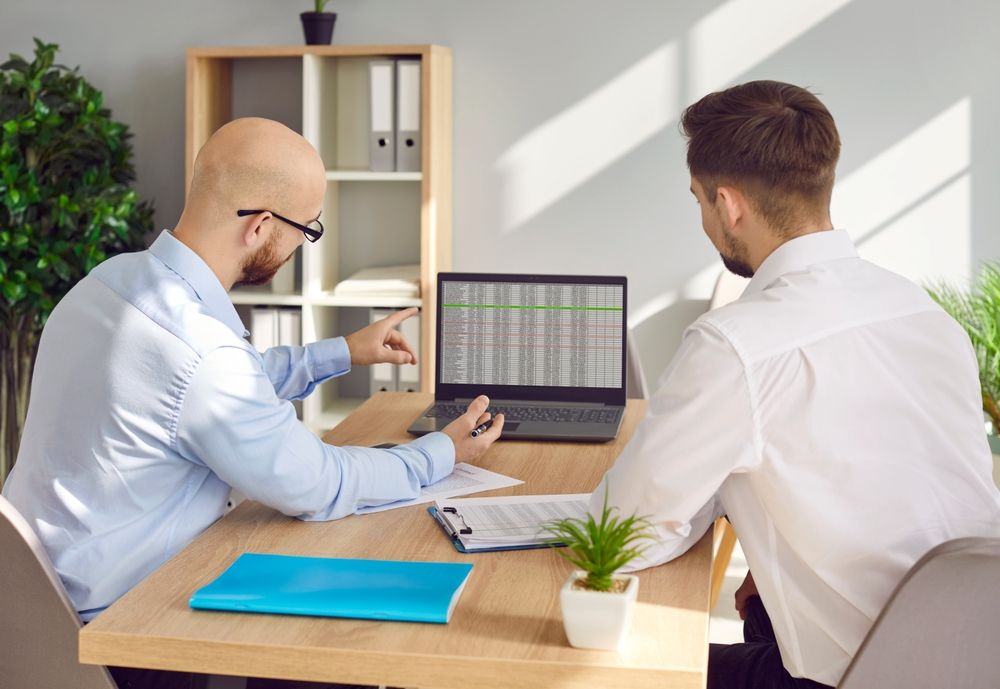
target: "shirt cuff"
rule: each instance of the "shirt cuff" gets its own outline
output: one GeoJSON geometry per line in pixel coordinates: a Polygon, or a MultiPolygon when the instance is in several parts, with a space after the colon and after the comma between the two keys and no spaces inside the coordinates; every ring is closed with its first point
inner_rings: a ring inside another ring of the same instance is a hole
{"type": "Polygon", "coordinates": [[[318,341],[304,345],[308,351],[311,365],[312,378],[314,382],[320,383],[331,377],[345,374],[351,370],[351,361],[349,349],[345,338],[338,337],[318,341]]]}
{"type": "Polygon", "coordinates": [[[452,473],[455,461],[455,450],[454,443],[448,435],[442,432],[433,432],[411,441],[408,445],[418,448],[427,454],[430,458],[432,463],[430,484],[436,483],[452,473]]]}

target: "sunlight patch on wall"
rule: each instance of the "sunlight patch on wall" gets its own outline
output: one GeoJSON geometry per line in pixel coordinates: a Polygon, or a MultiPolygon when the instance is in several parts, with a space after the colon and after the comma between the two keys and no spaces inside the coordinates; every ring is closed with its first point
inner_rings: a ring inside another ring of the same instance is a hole
{"type": "Polygon", "coordinates": [[[737,78],[787,45],[851,1],[847,0],[815,0],[792,2],[785,0],[730,0],[702,18],[689,32],[690,46],[688,65],[688,100],[694,101],[707,94],[734,83],[737,78]]]}
{"type": "Polygon", "coordinates": [[[971,99],[966,96],[896,143],[871,159],[835,186],[831,208],[834,225],[847,229],[866,258],[917,281],[946,277],[959,279],[969,274],[971,257],[971,99]]]}
{"type": "Polygon", "coordinates": [[[962,285],[970,278],[971,246],[971,173],[964,173],[876,232],[858,242],[859,253],[864,258],[924,285],[943,280],[962,285]]]}
{"type": "Polygon", "coordinates": [[[501,180],[501,230],[509,233],[539,214],[639,146],[676,118],[679,111],[679,58],[677,45],[672,43],[656,50],[599,88],[521,138],[501,155],[496,164],[501,180]]]}

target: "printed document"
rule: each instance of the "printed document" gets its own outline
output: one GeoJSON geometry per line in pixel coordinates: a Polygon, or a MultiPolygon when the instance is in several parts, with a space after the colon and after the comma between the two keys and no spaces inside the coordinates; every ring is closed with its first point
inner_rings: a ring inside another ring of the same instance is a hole
{"type": "Polygon", "coordinates": [[[399,501],[377,506],[359,508],[355,514],[366,514],[384,511],[479,492],[513,486],[523,483],[523,481],[478,467],[467,463],[460,463],[455,465],[452,473],[442,480],[423,488],[417,498],[399,501]]]}
{"type": "Polygon", "coordinates": [[[567,518],[586,519],[590,493],[576,494],[494,497],[447,500],[437,500],[436,507],[440,521],[470,550],[500,546],[524,546],[548,543],[554,536],[545,529],[546,525],[558,520],[567,518]]]}

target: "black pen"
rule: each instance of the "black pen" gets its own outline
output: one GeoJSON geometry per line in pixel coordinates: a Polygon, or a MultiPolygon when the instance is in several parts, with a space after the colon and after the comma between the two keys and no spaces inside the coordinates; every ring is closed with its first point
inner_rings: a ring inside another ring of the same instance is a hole
{"type": "Polygon", "coordinates": [[[483,433],[491,426],[493,422],[493,418],[492,418],[480,425],[471,432],[470,437],[474,438],[483,433]]]}

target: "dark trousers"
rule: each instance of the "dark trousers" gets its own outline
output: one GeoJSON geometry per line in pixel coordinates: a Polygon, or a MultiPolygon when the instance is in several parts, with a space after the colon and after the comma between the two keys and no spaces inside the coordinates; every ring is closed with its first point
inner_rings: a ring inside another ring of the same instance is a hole
{"type": "MultiPolygon", "coordinates": [[[[107,667],[120,689],[204,689],[208,677],[195,674],[120,667],[107,667]]],[[[285,680],[249,678],[247,682],[247,689],[355,689],[353,686],[285,680]]]]}
{"type": "Polygon", "coordinates": [[[707,684],[707,689],[833,689],[808,679],[795,678],[790,675],[783,665],[771,622],[759,596],[751,596],[746,602],[744,628],[745,643],[728,645],[710,643],[707,684]]]}

